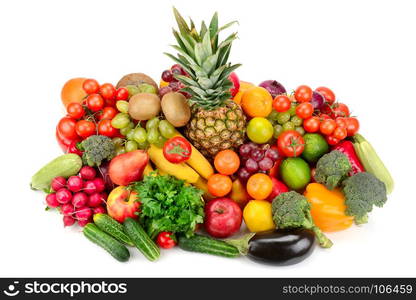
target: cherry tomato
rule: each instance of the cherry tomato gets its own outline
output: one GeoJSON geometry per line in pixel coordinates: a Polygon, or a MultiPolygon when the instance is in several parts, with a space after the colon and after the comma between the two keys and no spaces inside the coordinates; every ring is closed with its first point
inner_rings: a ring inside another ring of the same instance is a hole
{"type": "Polygon", "coordinates": [[[171,232],[162,232],[158,234],[156,241],[158,245],[162,248],[166,249],[170,249],[174,247],[177,243],[173,236],[171,232]]]}
{"type": "Polygon", "coordinates": [[[218,153],[215,157],[214,161],[214,165],[215,167],[218,172],[224,175],[231,175],[237,171],[240,165],[240,159],[236,152],[232,150],[226,149],[228,150],[223,150],[218,153]]]}
{"type": "Polygon", "coordinates": [[[326,136],[326,140],[328,144],[333,146],[338,144],[340,141],[340,140],[331,135],[332,136],[326,136]]]}
{"type": "Polygon", "coordinates": [[[175,137],[171,138],[167,141],[166,141],[163,147],[163,152],[164,156],[169,162],[174,163],[181,163],[189,159],[191,155],[192,151],[192,149],[191,145],[185,138],[176,136],[178,137],[175,137]]]}
{"type": "Polygon", "coordinates": [[[329,104],[333,104],[335,102],[336,98],[334,92],[330,89],[326,87],[319,87],[314,90],[318,92],[325,98],[325,99],[329,104]]]}
{"type": "Polygon", "coordinates": [[[348,136],[352,136],[356,134],[359,130],[360,125],[358,119],[353,117],[350,117],[345,119],[346,123],[346,127],[348,136]]]}
{"type": "Polygon", "coordinates": [[[116,94],[116,90],[112,84],[110,83],[105,83],[100,86],[99,92],[104,99],[109,100],[115,99],[116,94]]]}
{"type": "Polygon", "coordinates": [[[104,107],[102,111],[98,114],[98,119],[100,120],[109,119],[109,120],[113,119],[118,112],[115,108],[110,106],[111,107],[104,107]]]}
{"type": "Polygon", "coordinates": [[[305,130],[306,131],[311,133],[312,132],[316,132],[319,130],[320,126],[320,119],[317,117],[314,116],[309,118],[305,120],[304,119],[303,126],[305,130]]]}
{"type": "Polygon", "coordinates": [[[107,119],[102,119],[98,124],[98,132],[101,136],[102,135],[109,137],[114,137],[118,132],[118,130],[111,125],[111,120],[107,119]]]}
{"type": "Polygon", "coordinates": [[[320,125],[320,132],[325,135],[331,135],[337,126],[336,121],[331,119],[326,119],[322,121],[320,125]]]}
{"type": "Polygon", "coordinates": [[[86,120],[81,120],[77,122],[75,128],[78,135],[85,139],[86,138],[96,133],[96,127],[94,123],[90,121],[86,120]]]}
{"type": "Polygon", "coordinates": [[[312,89],[308,86],[304,85],[300,85],[295,91],[295,93],[294,95],[297,102],[310,102],[312,98],[313,93],[312,89]]]}
{"type": "Polygon", "coordinates": [[[287,130],[280,134],[277,143],[279,151],[283,153],[285,156],[289,157],[293,157],[300,156],[302,153],[304,149],[305,143],[303,138],[297,131],[293,130],[287,130]]]}
{"type": "Polygon", "coordinates": [[[328,114],[322,113],[319,115],[319,117],[321,120],[322,121],[328,119],[332,119],[328,114]]]}
{"type": "Polygon", "coordinates": [[[90,94],[86,99],[86,104],[89,109],[94,112],[96,112],[100,110],[104,107],[104,100],[101,95],[97,94],[90,94]]]}
{"type": "Polygon", "coordinates": [[[85,111],[83,107],[80,103],[75,102],[71,102],[73,103],[68,104],[67,108],[67,112],[69,116],[75,119],[80,119],[85,115],[85,111]]]}
{"type": "Polygon", "coordinates": [[[341,128],[345,128],[347,127],[346,118],[340,117],[336,118],[335,120],[337,127],[341,128]]]}
{"type": "Polygon", "coordinates": [[[129,95],[129,93],[127,89],[123,87],[119,88],[116,91],[115,99],[118,101],[119,100],[127,100],[129,95]]]}
{"type": "Polygon", "coordinates": [[[290,109],[291,107],[291,102],[289,98],[285,95],[278,95],[273,101],[273,108],[278,112],[284,112],[290,109]]]}
{"type": "Polygon", "coordinates": [[[70,117],[65,117],[61,119],[58,124],[58,130],[64,138],[72,140],[75,140],[78,136],[76,130],[76,125],[77,121],[74,119],[70,117]]]}
{"type": "Polygon", "coordinates": [[[97,81],[94,79],[87,79],[83,82],[83,86],[82,86],[84,90],[87,94],[92,94],[97,93],[99,89],[99,85],[97,81]]]}
{"type": "Polygon", "coordinates": [[[232,187],[232,181],[229,176],[224,175],[220,174],[214,174],[209,177],[207,184],[209,193],[210,193],[214,196],[218,197],[222,197],[226,195],[231,191],[232,187]]]}
{"type": "Polygon", "coordinates": [[[335,128],[335,129],[332,135],[332,136],[339,140],[342,140],[346,138],[347,136],[347,130],[346,128],[339,127],[335,128]]]}
{"type": "Polygon", "coordinates": [[[350,112],[348,106],[342,103],[334,103],[332,109],[332,111],[335,117],[348,117],[350,116],[350,112]]]}
{"type": "Polygon", "coordinates": [[[301,118],[304,119],[310,118],[312,115],[314,111],[313,105],[312,104],[308,102],[306,102],[299,104],[296,108],[296,115],[301,118]]]}

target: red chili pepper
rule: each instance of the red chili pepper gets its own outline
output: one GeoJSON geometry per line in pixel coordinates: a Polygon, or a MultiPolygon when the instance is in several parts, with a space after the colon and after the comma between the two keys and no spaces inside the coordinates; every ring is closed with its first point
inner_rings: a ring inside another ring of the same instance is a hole
{"type": "Polygon", "coordinates": [[[337,150],[345,154],[348,158],[351,164],[352,168],[352,169],[349,175],[352,175],[357,173],[364,172],[365,170],[355,152],[352,141],[344,140],[332,148],[332,150],[337,150]]]}

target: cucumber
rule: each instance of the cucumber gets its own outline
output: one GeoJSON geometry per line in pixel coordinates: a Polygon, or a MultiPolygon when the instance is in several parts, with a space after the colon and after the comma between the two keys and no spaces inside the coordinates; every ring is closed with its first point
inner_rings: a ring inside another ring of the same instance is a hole
{"type": "Polygon", "coordinates": [[[124,229],[123,225],[118,222],[109,216],[109,215],[101,213],[98,213],[93,216],[94,223],[96,224],[98,228],[105,232],[119,241],[126,244],[130,246],[134,246],[132,242],[125,232],[124,233],[124,229]]]}
{"type": "Polygon", "coordinates": [[[130,254],[128,250],[124,245],[108,234],[100,230],[94,223],[89,223],[84,227],[83,232],[84,236],[91,241],[104,249],[109,253],[116,259],[121,262],[125,262],[130,258],[130,254]]]}
{"type": "Polygon", "coordinates": [[[194,235],[193,237],[187,238],[183,236],[179,237],[179,242],[178,244],[181,249],[188,251],[204,253],[226,257],[230,257],[232,258],[237,257],[240,255],[239,251],[236,247],[225,242],[221,240],[217,240],[206,236],[198,235],[194,235]]]}
{"type": "Polygon", "coordinates": [[[78,173],[82,166],[82,161],[80,157],[76,154],[68,153],[70,154],[65,154],[58,157],[53,160],[40,169],[36,174],[32,176],[31,183],[31,188],[37,190],[49,190],[51,182],[55,177],[62,176],[66,178],[78,173]]]}
{"type": "Polygon", "coordinates": [[[148,235],[137,221],[131,218],[127,218],[124,222],[124,229],[136,248],[150,261],[154,261],[159,258],[160,254],[160,249],[148,235]]]}

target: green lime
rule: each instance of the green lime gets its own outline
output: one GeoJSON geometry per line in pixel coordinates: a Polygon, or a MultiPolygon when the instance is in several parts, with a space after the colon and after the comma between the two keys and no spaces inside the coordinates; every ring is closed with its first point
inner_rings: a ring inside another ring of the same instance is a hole
{"type": "Polygon", "coordinates": [[[307,162],[305,162],[302,158],[296,157],[291,158],[286,158],[282,163],[280,167],[280,173],[283,180],[289,188],[296,190],[300,190],[304,188],[310,181],[311,177],[311,173],[310,168],[307,162]]]}
{"type": "Polygon", "coordinates": [[[312,163],[316,162],[319,158],[329,151],[329,147],[328,144],[323,136],[319,134],[315,133],[308,133],[303,136],[303,138],[305,142],[305,146],[304,150],[302,154],[302,157],[309,162],[312,163]]]}
{"type": "Polygon", "coordinates": [[[247,135],[249,139],[255,143],[262,144],[267,142],[272,138],[274,130],[272,125],[270,121],[265,118],[260,117],[256,117],[252,119],[248,122],[247,129],[247,135]]]}

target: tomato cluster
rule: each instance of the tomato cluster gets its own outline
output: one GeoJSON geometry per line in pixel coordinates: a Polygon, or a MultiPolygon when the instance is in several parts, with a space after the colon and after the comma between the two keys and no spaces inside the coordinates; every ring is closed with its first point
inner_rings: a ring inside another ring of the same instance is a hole
{"type": "Polygon", "coordinates": [[[110,137],[115,137],[119,135],[119,131],[111,125],[111,121],[119,111],[115,108],[117,100],[125,100],[129,98],[129,93],[127,89],[123,87],[117,89],[110,83],[105,83],[101,85],[94,79],[86,79],[82,87],[87,95],[81,103],[77,102],[69,103],[66,108],[67,115],[60,120],[57,126],[57,135],[58,141],[62,148],[67,152],[77,152],[72,145],[95,134],[98,134],[110,137]]]}

